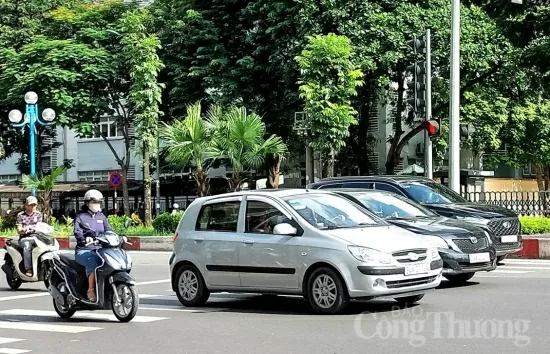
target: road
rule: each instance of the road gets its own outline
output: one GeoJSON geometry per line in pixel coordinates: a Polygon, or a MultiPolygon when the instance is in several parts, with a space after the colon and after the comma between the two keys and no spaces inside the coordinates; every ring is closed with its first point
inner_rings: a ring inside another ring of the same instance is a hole
{"type": "Polygon", "coordinates": [[[168,264],[169,252],[133,252],[134,272],[139,282],[140,310],[133,322],[126,324],[116,322],[109,312],[77,313],[72,320],[60,320],[53,311],[52,300],[41,284],[24,284],[19,291],[8,290],[2,272],[0,283],[0,354],[42,353],[47,354],[75,354],[107,353],[124,354],[149,353],[205,354],[214,353],[263,354],[298,353],[303,354],[398,353],[413,352],[426,354],[481,353],[547,353],[549,348],[548,321],[550,310],[550,261],[508,260],[494,272],[476,275],[468,285],[452,288],[445,281],[440,288],[426,296],[417,307],[398,309],[393,302],[374,302],[363,304],[353,304],[345,314],[336,316],[321,316],[310,313],[304,301],[296,297],[265,298],[261,296],[220,294],[212,296],[206,307],[199,309],[183,308],[170,289],[168,264]]]}

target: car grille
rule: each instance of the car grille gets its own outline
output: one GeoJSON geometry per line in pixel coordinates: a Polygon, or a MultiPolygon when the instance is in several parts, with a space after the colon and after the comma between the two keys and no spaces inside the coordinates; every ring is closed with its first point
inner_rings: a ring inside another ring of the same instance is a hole
{"type": "Polygon", "coordinates": [[[501,243],[500,240],[496,239],[494,243],[495,248],[497,251],[504,250],[513,250],[521,247],[521,242],[509,243],[501,243]]]}
{"type": "Polygon", "coordinates": [[[392,253],[392,255],[398,262],[403,263],[410,263],[422,261],[426,260],[427,256],[427,249],[412,249],[410,250],[406,250],[392,253]],[[419,258],[415,260],[411,260],[409,256],[410,253],[415,253],[418,257],[419,258]]]}
{"type": "Polygon", "coordinates": [[[459,263],[460,268],[463,270],[475,269],[485,267],[489,267],[493,264],[491,262],[477,263],[471,264],[473,263],[461,263],[463,262],[459,263]]]}
{"type": "Polygon", "coordinates": [[[483,234],[483,236],[477,235],[476,234],[477,241],[478,242],[474,243],[468,238],[464,239],[453,239],[453,241],[458,248],[463,252],[466,253],[470,253],[478,251],[487,248],[488,244],[488,240],[486,236],[483,234]]]}
{"type": "Polygon", "coordinates": [[[435,281],[437,277],[438,276],[431,276],[429,277],[425,277],[413,279],[400,280],[396,281],[388,281],[387,280],[386,285],[388,289],[394,289],[413,286],[424,285],[429,284],[435,281]]]}
{"type": "Polygon", "coordinates": [[[503,218],[489,221],[488,226],[489,228],[495,236],[512,235],[518,235],[520,232],[521,226],[518,218],[503,218]],[[507,223],[510,227],[504,227],[507,223]]]}

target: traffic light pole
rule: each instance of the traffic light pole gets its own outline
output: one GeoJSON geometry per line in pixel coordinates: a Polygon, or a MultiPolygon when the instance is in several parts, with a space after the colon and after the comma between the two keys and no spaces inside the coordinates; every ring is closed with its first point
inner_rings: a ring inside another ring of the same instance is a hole
{"type": "Polygon", "coordinates": [[[451,56],[450,67],[451,71],[450,84],[450,104],[449,111],[450,115],[449,128],[449,187],[456,192],[460,194],[460,109],[460,66],[459,62],[460,56],[460,0],[452,0],[452,6],[451,43],[451,56]]]}
{"type": "MultiPolygon", "coordinates": [[[[426,44],[426,75],[425,106],[426,112],[425,117],[426,121],[432,120],[432,108],[431,104],[432,99],[431,86],[431,34],[430,29],[427,29],[425,42],[426,44]]],[[[432,141],[427,130],[424,134],[425,148],[425,176],[428,178],[433,179],[433,166],[432,145],[432,141]]]]}

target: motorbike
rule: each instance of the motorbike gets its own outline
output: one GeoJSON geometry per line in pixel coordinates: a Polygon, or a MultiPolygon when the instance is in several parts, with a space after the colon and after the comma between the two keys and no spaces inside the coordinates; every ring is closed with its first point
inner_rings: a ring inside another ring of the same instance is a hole
{"type": "Polygon", "coordinates": [[[50,276],[50,285],[47,289],[53,298],[53,305],[58,316],[64,319],[70,318],[78,311],[111,310],[117,319],[121,322],[129,322],[135,317],[139,306],[139,298],[135,280],[131,274],[132,260],[123,248],[123,244],[131,244],[122,237],[111,231],[97,236],[87,223],[79,224],[85,232],[85,236],[96,239],[85,246],[96,245],[100,246],[96,251],[102,261],[101,265],[95,269],[96,279],[96,302],[92,302],[87,298],[88,278],[84,267],[76,262],[74,253],[65,253],[55,252],[53,260],[53,270],[50,276]]]}
{"type": "Polygon", "coordinates": [[[4,246],[6,252],[4,258],[4,263],[1,268],[6,273],[6,281],[11,289],[16,290],[21,286],[23,282],[34,282],[43,281],[46,287],[49,288],[49,279],[52,268],[52,261],[55,252],[59,251],[59,243],[51,234],[54,228],[45,223],[38,223],[34,228],[31,235],[26,236],[34,240],[35,246],[32,251],[32,262],[33,268],[31,277],[27,276],[24,266],[23,257],[23,248],[19,246],[19,238],[7,239],[4,246]]]}

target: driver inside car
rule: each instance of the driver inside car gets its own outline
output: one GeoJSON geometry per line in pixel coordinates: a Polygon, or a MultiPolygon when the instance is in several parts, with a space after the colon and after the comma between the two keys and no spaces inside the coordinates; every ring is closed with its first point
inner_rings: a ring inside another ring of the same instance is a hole
{"type": "Polygon", "coordinates": [[[103,198],[102,193],[97,190],[92,189],[87,191],[84,198],[85,202],[80,213],[77,216],[74,222],[74,234],[77,241],[77,245],[75,251],[75,261],[85,267],[88,278],[88,288],[87,295],[90,302],[97,302],[96,287],[95,269],[101,265],[102,261],[100,257],[96,252],[98,246],[93,243],[97,235],[103,234],[109,231],[113,231],[106,217],[102,212],[101,205],[103,198]],[[81,224],[88,224],[91,230],[82,229],[81,224]]]}

